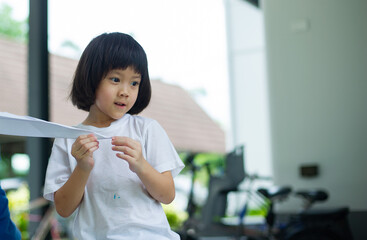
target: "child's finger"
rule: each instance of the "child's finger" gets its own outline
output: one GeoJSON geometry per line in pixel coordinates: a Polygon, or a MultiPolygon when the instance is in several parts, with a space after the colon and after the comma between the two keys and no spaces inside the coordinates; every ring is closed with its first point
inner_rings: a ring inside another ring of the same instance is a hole
{"type": "Polygon", "coordinates": [[[80,135],[76,140],[76,142],[78,142],[88,139],[96,139],[96,138],[93,133],[92,134],[84,135],[80,135]]]}
{"type": "Polygon", "coordinates": [[[128,162],[130,166],[131,163],[134,159],[130,156],[126,154],[121,153],[117,153],[116,155],[117,157],[122,159],[128,162]]]}
{"type": "Polygon", "coordinates": [[[126,137],[113,137],[112,140],[112,145],[121,146],[127,146],[131,148],[136,148],[136,141],[130,138],[126,137]]]}
{"type": "Polygon", "coordinates": [[[112,145],[112,150],[115,151],[124,152],[124,153],[128,151],[129,147],[125,146],[117,145],[113,146],[112,145]]]}
{"type": "Polygon", "coordinates": [[[98,147],[99,143],[98,145],[98,142],[89,142],[85,144],[84,144],[80,150],[79,149],[79,154],[80,152],[82,156],[83,155],[89,152],[91,152],[94,147],[98,147]]]}
{"type": "Polygon", "coordinates": [[[74,157],[81,156],[82,156],[91,148],[99,145],[99,143],[96,138],[93,134],[88,134],[90,135],[82,135],[77,138],[72,147],[72,154],[74,157]]]}
{"type": "Polygon", "coordinates": [[[97,146],[95,146],[89,149],[89,153],[90,151],[91,153],[95,151],[99,148],[98,144],[97,146]]]}
{"type": "Polygon", "coordinates": [[[131,140],[133,139],[126,137],[113,137],[112,140],[112,144],[115,145],[122,146],[131,144],[131,140]]]}
{"type": "Polygon", "coordinates": [[[122,137],[118,136],[116,137],[112,137],[111,143],[113,144],[111,145],[121,146],[126,145],[128,141],[128,138],[126,137],[122,137]]]}
{"type": "Polygon", "coordinates": [[[93,140],[93,139],[97,140],[96,139],[93,134],[89,134],[91,135],[81,135],[75,140],[74,144],[78,144],[83,143],[87,141],[93,140]]]}

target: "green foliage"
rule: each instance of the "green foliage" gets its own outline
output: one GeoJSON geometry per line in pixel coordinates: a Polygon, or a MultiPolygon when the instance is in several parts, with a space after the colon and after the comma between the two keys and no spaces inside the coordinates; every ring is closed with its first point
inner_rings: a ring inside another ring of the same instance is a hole
{"type": "Polygon", "coordinates": [[[28,19],[26,19],[22,21],[18,21],[12,18],[12,8],[8,5],[3,3],[0,7],[0,36],[7,37],[7,38],[22,42],[27,42],[28,24],[28,19]]]}
{"type": "MultiPolygon", "coordinates": [[[[196,179],[196,181],[199,181],[203,186],[207,186],[208,184],[209,179],[210,175],[219,175],[223,174],[224,169],[225,165],[225,157],[223,154],[209,153],[200,153],[195,156],[194,161],[195,166],[197,166],[196,179]]],[[[187,161],[188,153],[180,153],[180,156],[183,161],[185,165],[185,167],[182,172],[184,174],[190,173],[191,171],[191,167],[190,165],[187,161]]]]}
{"type": "Polygon", "coordinates": [[[188,216],[186,212],[176,210],[173,204],[169,204],[169,205],[162,204],[162,206],[166,215],[166,216],[171,228],[174,230],[176,230],[180,228],[185,220],[189,217],[188,216]]]}
{"type": "Polygon", "coordinates": [[[7,178],[8,176],[8,175],[10,168],[7,160],[6,162],[4,158],[1,158],[0,163],[0,179],[7,178]]]}
{"type": "Polygon", "coordinates": [[[0,163],[0,179],[9,178],[14,176],[11,166],[11,161],[9,157],[2,155],[1,154],[0,163]]]}
{"type": "Polygon", "coordinates": [[[78,52],[82,51],[81,50],[78,45],[77,45],[73,42],[69,40],[65,40],[62,44],[61,46],[64,47],[66,47],[74,50],[78,52]]]}
{"type": "Polygon", "coordinates": [[[261,204],[257,206],[250,206],[248,211],[246,215],[251,216],[261,216],[265,217],[266,216],[270,206],[270,201],[266,199],[263,200],[265,201],[261,204]]]}
{"type": "Polygon", "coordinates": [[[11,217],[13,221],[21,232],[22,236],[22,239],[28,239],[28,234],[27,230],[29,221],[28,220],[29,213],[27,211],[23,211],[28,207],[30,196],[30,192],[27,185],[25,184],[15,190],[7,192],[7,196],[9,201],[9,209],[11,213],[11,217]]]}

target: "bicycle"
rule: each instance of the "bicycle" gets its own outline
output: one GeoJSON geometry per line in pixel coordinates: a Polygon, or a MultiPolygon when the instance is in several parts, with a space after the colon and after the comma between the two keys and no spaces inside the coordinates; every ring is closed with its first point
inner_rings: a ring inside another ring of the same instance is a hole
{"type": "MultiPolygon", "coordinates": [[[[316,210],[312,209],[313,204],[327,200],[328,196],[325,191],[301,191],[295,192],[295,196],[303,198],[306,203],[303,210],[298,213],[291,216],[285,221],[278,221],[278,216],[273,209],[275,204],[288,198],[292,192],[291,187],[274,187],[270,189],[262,188],[256,191],[252,191],[251,187],[254,180],[261,179],[256,175],[251,175],[244,173],[243,166],[243,154],[244,149],[241,145],[228,154],[225,160],[231,164],[225,175],[217,186],[209,184],[209,194],[207,202],[203,208],[204,215],[199,218],[194,218],[194,212],[197,207],[193,202],[193,188],[190,192],[188,208],[189,218],[184,224],[182,229],[178,231],[182,240],[227,239],[268,240],[352,240],[353,238],[347,217],[349,212],[348,207],[326,210],[316,210]],[[215,217],[224,216],[227,194],[232,191],[239,191],[238,185],[244,179],[249,180],[248,189],[244,190],[248,193],[248,197],[244,206],[238,217],[239,224],[232,226],[227,225],[215,220],[215,217]],[[243,221],[244,217],[248,211],[248,206],[250,199],[256,199],[263,202],[268,202],[268,206],[267,213],[265,217],[265,224],[250,228],[243,221]]],[[[192,165],[192,185],[198,167],[192,165]]],[[[220,180],[216,177],[211,176],[211,183],[216,183],[220,180]]],[[[189,163],[193,165],[193,159],[196,155],[191,155],[191,159],[189,163]]]]}
{"type": "Polygon", "coordinates": [[[296,191],[294,196],[303,198],[305,205],[304,209],[298,213],[291,215],[288,220],[276,223],[277,214],[274,211],[274,204],[280,200],[288,197],[291,193],[291,187],[281,187],[270,189],[260,188],[256,192],[269,201],[268,213],[265,218],[266,222],[266,231],[260,231],[247,239],[264,239],[287,240],[352,240],[353,238],[347,217],[349,212],[349,208],[345,207],[330,209],[312,209],[313,204],[325,201],[328,199],[328,195],[324,190],[302,191],[296,191]]]}

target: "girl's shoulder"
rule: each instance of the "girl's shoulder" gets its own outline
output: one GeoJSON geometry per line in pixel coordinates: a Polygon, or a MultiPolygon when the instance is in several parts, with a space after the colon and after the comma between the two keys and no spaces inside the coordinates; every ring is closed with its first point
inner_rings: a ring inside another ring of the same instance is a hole
{"type": "Polygon", "coordinates": [[[161,125],[159,124],[157,120],[151,118],[138,115],[131,115],[130,117],[130,121],[133,121],[133,125],[140,130],[140,131],[144,136],[147,132],[158,131],[162,131],[163,129],[161,125]]]}
{"type": "Polygon", "coordinates": [[[157,129],[161,129],[161,127],[158,122],[154,119],[148,117],[144,117],[139,115],[130,115],[129,118],[128,123],[129,121],[129,126],[135,130],[132,130],[138,134],[136,135],[138,135],[144,138],[148,136],[150,133],[155,132],[156,132],[157,129]]]}
{"type": "Polygon", "coordinates": [[[157,124],[157,121],[151,118],[138,115],[130,115],[130,120],[133,121],[140,126],[144,126],[146,127],[152,124],[157,124]]]}

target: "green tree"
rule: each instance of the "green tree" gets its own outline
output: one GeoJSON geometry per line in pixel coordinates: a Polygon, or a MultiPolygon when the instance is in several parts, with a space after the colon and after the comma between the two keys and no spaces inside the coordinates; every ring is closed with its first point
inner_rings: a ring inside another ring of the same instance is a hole
{"type": "Polygon", "coordinates": [[[0,7],[0,36],[1,36],[18,41],[23,42],[27,42],[28,26],[28,19],[26,19],[22,21],[18,21],[12,18],[12,8],[8,5],[3,3],[0,7]]]}

